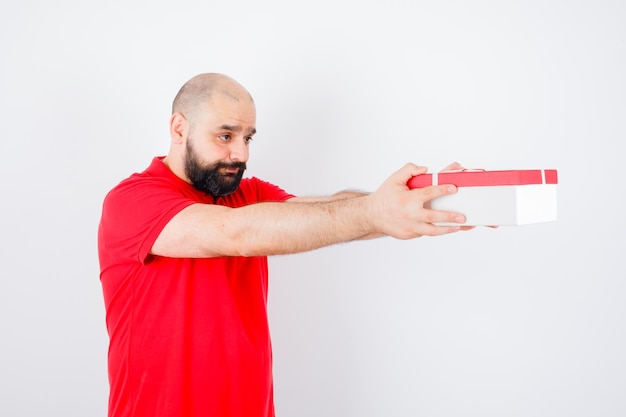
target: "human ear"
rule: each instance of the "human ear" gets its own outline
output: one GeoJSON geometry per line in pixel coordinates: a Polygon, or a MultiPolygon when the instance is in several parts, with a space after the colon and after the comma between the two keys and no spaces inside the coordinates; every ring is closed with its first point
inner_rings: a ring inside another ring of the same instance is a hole
{"type": "Polygon", "coordinates": [[[170,128],[170,135],[173,143],[180,144],[185,140],[188,134],[189,124],[187,120],[183,114],[179,112],[173,114],[170,118],[169,124],[170,128]]]}

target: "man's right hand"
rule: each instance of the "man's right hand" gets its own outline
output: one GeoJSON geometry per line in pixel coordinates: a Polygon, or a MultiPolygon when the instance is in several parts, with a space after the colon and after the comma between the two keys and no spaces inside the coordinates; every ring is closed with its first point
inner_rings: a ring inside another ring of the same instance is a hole
{"type": "Polygon", "coordinates": [[[389,177],[377,190],[366,198],[370,199],[371,218],[376,229],[381,233],[400,239],[411,239],[426,235],[431,236],[441,235],[460,231],[465,218],[462,214],[458,213],[428,209],[424,207],[425,203],[435,198],[456,193],[457,189],[454,185],[442,185],[432,186],[416,189],[409,189],[407,183],[411,177],[426,173],[427,168],[408,163],[389,177]],[[459,223],[459,226],[439,226],[432,224],[437,222],[448,222],[459,223]]]}

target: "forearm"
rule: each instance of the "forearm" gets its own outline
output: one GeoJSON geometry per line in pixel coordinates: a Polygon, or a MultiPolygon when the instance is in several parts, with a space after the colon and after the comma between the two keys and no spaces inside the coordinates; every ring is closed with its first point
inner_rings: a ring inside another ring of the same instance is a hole
{"type": "MultiPolygon", "coordinates": [[[[350,190],[346,190],[334,194],[330,196],[330,200],[336,200],[352,198],[361,197],[369,195],[370,193],[360,191],[350,190]]],[[[372,239],[380,237],[385,236],[383,233],[377,232],[371,232],[357,238],[354,240],[363,240],[372,239]]]]}
{"type": "MultiPolygon", "coordinates": [[[[317,197],[299,197],[289,200],[290,203],[320,203],[353,198],[362,197],[369,195],[370,193],[361,191],[353,190],[343,190],[345,191],[338,192],[329,196],[317,197]]],[[[353,240],[362,240],[371,239],[384,236],[385,235],[381,233],[376,232],[374,233],[369,233],[365,235],[356,238],[353,240]]]]}
{"type": "Polygon", "coordinates": [[[337,194],[327,201],[313,202],[302,202],[298,204],[276,203],[260,203],[231,210],[223,224],[224,239],[232,244],[229,249],[230,254],[244,256],[285,254],[303,252],[342,242],[359,239],[377,233],[369,220],[368,207],[364,193],[346,195],[337,194]]]}
{"type": "Polygon", "coordinates": [[[328,202],[332,201],[366,196],[370,194],[366,192],[350,190],[343,190],[345,191],[338,192],[329,196],[323,196],[301,197],[295,197],[287,201],[290,203],[315,203],[328,202]]]}
{"type": "Polygon", "coordinates": [[[370,193],[360,191],[352,190],[345,190],[334,194],[330,196],[330,200],[338,200],[352,198],[361,197],[369,195],[370,193]]]}

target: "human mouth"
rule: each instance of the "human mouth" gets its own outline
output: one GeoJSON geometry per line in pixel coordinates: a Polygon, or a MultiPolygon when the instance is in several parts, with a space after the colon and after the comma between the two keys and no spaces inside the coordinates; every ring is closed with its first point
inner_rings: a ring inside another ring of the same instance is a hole
{"type": "Polygon", "coordinates": [[[237,175],[240,171],[240,169],[235,167],[225,167],[227,168],[223,168],[223,173],[227,175],[237,175]]]}
{"type": "Polygon", "coordinates": [[[223,165],[222,168],[222,173],[226,175],[236,175],[240,174],[244,169],[245,171],[245,164],[243,167],[242,164],[237,163],[235,164],[223,165]]]}

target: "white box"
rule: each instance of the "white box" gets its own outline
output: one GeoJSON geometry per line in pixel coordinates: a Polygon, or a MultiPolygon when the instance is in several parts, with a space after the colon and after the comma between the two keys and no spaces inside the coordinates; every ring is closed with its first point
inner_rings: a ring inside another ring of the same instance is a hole
{"type": "MultiPolygon", "coordinates": [[[[520,225],[553,221],[557,221],[557,189],[558,179],[556,170],[515,170],[503,171],[462,170],[443,172],[436,174],[423,174],[412,178],[408,183],[409,188],[419,188],[440,184],[453,184],[457,186],[457,193],[436,198],[426,203],[425,207],[440,210],[458,212],[467,216],[464,225],[502,226],[507,225],[520,225]]],[[[446,226],[452,223],[437,223],[446,226]]]]}

